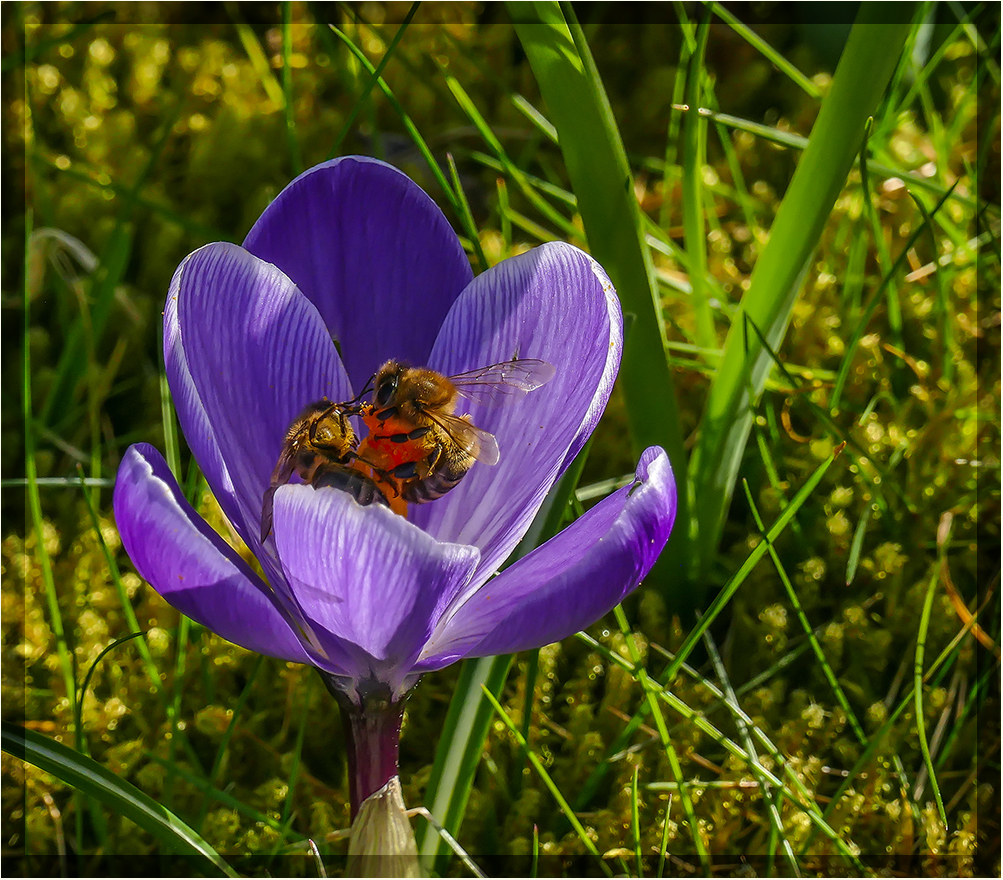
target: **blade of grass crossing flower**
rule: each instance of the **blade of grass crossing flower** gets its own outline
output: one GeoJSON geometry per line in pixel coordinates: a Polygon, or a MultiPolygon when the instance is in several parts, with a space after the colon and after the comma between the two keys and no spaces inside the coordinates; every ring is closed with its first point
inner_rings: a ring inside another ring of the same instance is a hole
{"type": "MultiPolygon", "coordinates": [[[[635,315],[635,323],[624,349],[618,381],[625,395],[635,452],[655,444],[666,448],[679,486],[687,486],[687,464],[672,376],[663,353],[665,336],[657,279],[643,229],[640,209],[635,197],[628,162],[606,93],[583,35],[570,8],[553,2],[509,3],[508,10],[547,105],[549,118],[558,131],[560,145],[592,254],[603,265],[618,292],[625,312],[635,315]],[[652,400],[652,388],[659,389],[659,399],[652,400]]],[[[669,583],[664,567],[670,559],[686,559],[686,528],[676,528],[650,582],[669,583]]],[[[679,492],[678,522],[687,523],[687,492],[679,492]]]]}
{"type": "Polygon", "coordinates": [[[207,861],[224,876],[238,876],[210,845],[166,808],[133,786],[91,759],[50,738],[4,721],[2,727],[3,750],[52,774],[66,783],[106,804],[151,834],[166,847],[175,852],[197,856],[207,861]]]}
{"type": "MultiPolygon", "coordinates": [[[[798,291],[831,209],[859,149],[864,122],[874,111],[891,76],[909,25],[880,23],[902,15],[884,3],[862,5],[810,138],[771,227],[770,237],[754,268],[749,290],[743,295],[739,315],[747,314],[765,335],[770,347],[777,349],[785,335],[798,291]]],[[[756,343],[746,354],[741,320],[732,321],[720,367],[712,382],[692,460],[692,497],[701,501],[694,511],[697,544],[692,575],[699,584],[705,579],[715,557],[727,508],[730,502],[752,420],[751,405],[761,392],[772,365],[768,354],[756,343]]]]}
{"type": "Polygon", "coordinates": [[[530,748],[505,710],[489,690],[484,688],[484,697],[491,705],[497,715],[508,728],[540,777],[557,802],[559,807],[571,824],[585,847],[597,860],[604,874],[610,878],[614,875],[599,853],[589,835],[537,756],[530,748]]]}

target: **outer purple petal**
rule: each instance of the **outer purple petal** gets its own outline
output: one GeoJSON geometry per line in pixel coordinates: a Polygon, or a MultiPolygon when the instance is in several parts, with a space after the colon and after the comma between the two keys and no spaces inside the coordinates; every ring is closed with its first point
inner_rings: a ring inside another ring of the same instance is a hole
{"type": "Polygon", "coordinates": [[[271,539],[262,552],[259,536],[263,497],[282,446],[285,431],[305,405],[325,397],[335,401],[350,399],[353,393],[324,322],[315,308],[278,269],[233,244],[217,243],[206,246],[189,256],[179,271],[176,311],[165,310],[165,333],[171,384],[175,392],[182,428],[211,486],[241,537],[264,564],[272,582],[279,578],[271,539]]]}
{"type": "Polygon", "coordinates": [[[439,539],[473,544],[481,549],[482,559],[474,586],[478,586],[497,568],[525,532],[554,480],[583,446],[606,406],[618,368],[622,341],[622,319],[616,293],[601,267],[583,252],[565,243],[549,244],[500,263],[476,279],[461,295],[446,319],[431,355],[430,366],[444,373],[453,374],[517,357],[543,359],[556,367],[552,381],[503,407],[483,407],[464,402],[460,412],[470,412],[476,425],[496,435],[502,458],[495,467],[476,463],[461,483],[442,499],[411,510],[410,519],[439,539]]]}
{"type": "Polygon", "coordinates": [[[364,653],[354,676],[359,679],[376,678],[397,689],[450,602],[468,581],[480,558],[476,548],[440,543],[381,505],[361,506],[347,493],[336,489],[291,485],[280,488],[275,496],[274,527],[280,560],[301,608],[318,630],[330,633],[342,643],[358,646],[364,653]]]}
{"type": "Polygon", "coordinates": [[[342,358],[355,387],[360,388],[385,360],[392,357],[420,365],[426,363],[437,332],[452,302],[472,278],[469,262],[453,230],[435,203],[400,170],[374,159],[345,156],[317,166],[303,173],[285,188],[257,221],[243,244],[249,251],[282,269],[316,305],[340,347],[342,358]]]}
{"type": "Polygon", "coordinates": [[[669,537],[676,511],[676,487],[667,455],[654,446],[643,453],[636,472],[637,481],[603,500],[560,534],[500,574],[472,596],[438,627],[424,650],[415,671],[438,669],[462,657],[501,654],[539,647],[564,638],[592,624],[633,590],[653,565],[669,537]]]}
{"type": "Polygon", "coordinates": [[[308,664],[314,662],[290,628],[265,584],[233,550],[214,532],[184,499],[175,480],[159,451],[144,443],[129,447],[120,465],[113,498],[116,521],[125,548],[139,573],[175,608],[235,644],[266,655],[308,664]]]}
{"type": "Polygon", "coordinates": [[[169,385],[184,435],[212,491],[228,519],[240,533],[246,531],[227,467],[219,448],[191,376],[184,348],[182,344],[178,316],[178,296],[181,276],[191,258],[190,254],[179,266],[172,279],[164,309],[164,356],[169,385]]]}

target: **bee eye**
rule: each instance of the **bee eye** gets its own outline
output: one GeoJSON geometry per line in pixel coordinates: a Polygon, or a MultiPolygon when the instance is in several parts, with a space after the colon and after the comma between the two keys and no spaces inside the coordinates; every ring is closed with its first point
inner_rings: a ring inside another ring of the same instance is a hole
{"type": "Polygon", "coordinates": [[[376,392],[375,399],[376,404],[381,407],[386,406],[390,401],[397,387],[397,376],[391,376],[385,382],[381,383],[376,392]]]}

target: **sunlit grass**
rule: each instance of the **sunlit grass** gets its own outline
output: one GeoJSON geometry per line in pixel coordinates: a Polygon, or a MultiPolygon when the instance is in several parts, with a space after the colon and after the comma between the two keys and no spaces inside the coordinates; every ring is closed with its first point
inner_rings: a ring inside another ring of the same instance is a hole
{"type": "MultiPolygon", "coordinates": [[[[308,669],[255,656],[182,619],[134,573],[114,529],[108,483],[127,444],[142,440],[164,448],[188,495],[222,535],[230,530],[191,462],[163,392],[159,317],[170,276],[183,255],[212,239],[238,240],[291,176],[336,151],[376,154],[412,174],[447,212],[478,270],[551,238],[636,248],[622,300],[650,305],[627,335],[650,333],[663,382],[629,370],[584,458],[533,529],[549,536],[633,470],[632,438],[666,423],[671,382],[680,405],[670,421],[682,455],[709,443],[699,429],[733,326],[735,358],[761,347],[766,329],[735,321],[833,78],[820,36],[781,21],[702,25],[704,7],[680,24],[572,23],[569,45],[590,50],[632,177],[638,227],[597,232],[595,202],[618,155],[612,140],[587,192],[573,162],[595,159],[602,115],[566,118],[547,99],[503,8],[422,3],[319,8],[231,6],[215,24],[141,24],[137,7],[19,4],[5,28],[5,149],[22,164],[30,220],[8,219],[4,232],[3,719],[79,751],[173,812],[241,873],[318,875],[306,839],[315,841],[330,874],[340,872],[349,822],[341,727],[333,704],[308,669]],[[96,256],[96,266],[54,245],[45,228],[72,236],[96,256]]],[[[486,873],[771,874],[998,875],[1000,394],[999,11],[985,8],[963,23],[938,4],[936,28],[911,27],[905,45],[930,47],[899,65],[867,131],[865,161],[852,167],[815,239],[782,342],[767,338],[762,395],[753,394],[748,439],[734,451],[737,486],[702,564],[664,570],[590,633],[538,652],[446,670],[425,679],[408,702],[400,754],[405,802],[428,805],[486,873]]],[[[3,850],[29,873],[99,873],[109,856],[168,853],[169,831],[144,830],[34,765],[3,755],[3,850]]],[[[424,851],[449,875],[470,873],[431,830],[424,851]]],[[[707,493],[690,497],[696,513],[714,520],[707,493]]]]}

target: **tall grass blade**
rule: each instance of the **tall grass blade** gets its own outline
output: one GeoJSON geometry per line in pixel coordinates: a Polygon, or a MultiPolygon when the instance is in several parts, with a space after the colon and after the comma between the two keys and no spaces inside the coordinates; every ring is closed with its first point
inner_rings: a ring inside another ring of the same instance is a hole
{"type": "MultiPolygon", "coordinates": [[[[478,689],[482,693],[500,693],[511,664],[511,655],[464,661],[445,721],[425,798],[425,807],[453,837],[457,836],[493,714],[489,703],[473,696],[478,689]]],[[[449,856],[448,846],[431,825],[427,824],[415,834],[424,871],[443,874],[449,856]]]]}
{"type": "MultiPolygon", "coordinates": [[[[718,346],[707,282],[707,240],[705,224],[703,174],[706,157],[706,119],[700,114],[687,114],[683,121],[683,165],[682,172],[683,222],[686,253],[689,259],[689,277],[692,291],[691,300],[695,316],[697,344],[707,349],[714,349],[718,346]]],[[[709,17],[697,27],[696,51],[689,58],[686,87],[687,102],[691,106],[699,106],[702,102],[705,54],[710,28],[709,17]]]]}
{"type": "MultiPolygon", "coordinates": [[[[604,88],[582,32],[569,7],[552,2],[509,3],[509,11],[544,98],[550,121],[554,124],[592,254],[605,268],[618,292],[625,312],[635,315],[629,341],[625,343],[619,379],[626,401],[635,451],[658,444],[667,450],[678,482],[686,486],[686,459],[672,377],[663,352],[665,335],[656,274],[645,238],[640,209],[635,196],[625,150],[604,88]]],[[[686,559],[686,528],[676,528],[666,555],[676,560],[686,559]]],[[[687,522],[686,492],[680,492],[678,523],[687,522]]]]}
{"type": "Polygon", "coordinates": [[[902,18],[901,5],[892,11],[889,4],[874,3],[862,5],[805,150],[773,224],[769,239],[754,269],[749,288],[728,333],[720,368],[712,383],[692,461],[692,496],[701,500],[694,513],[696,547],[691,574],[698,583],[705,580],[715,555],[752,422],[752,406],[763,388],[771,366],[770,356],[756,339],[745,344],[742,316],[747,315],[763,332],[771,348],[779,348],[791,316],[794,302],[827,218],[860,146],[865,120],[874,112],[895,67],[910,24],[881,24],[902,18]]]}

